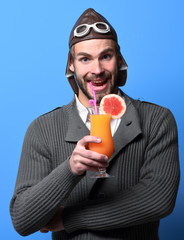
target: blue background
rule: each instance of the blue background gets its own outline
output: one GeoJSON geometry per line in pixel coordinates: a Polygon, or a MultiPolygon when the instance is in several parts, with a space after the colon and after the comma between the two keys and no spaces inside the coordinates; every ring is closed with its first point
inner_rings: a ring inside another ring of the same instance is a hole
{"type": "MultiPolygon", "coordinates": [[[[179,134],[179,148],[181,171],[181,181],[175,209],[171,215],[161,221],[160,234],[160,239],[166,240],[184,240],[184,202],[183,198],[184,186],[183,176],[184,164],[184,120],[183,107],[184,73],[183,68],[184,44],[184,0],[178,0],[133,0],[129,1],[119,0],[92,0],[79,1],[73,0],[68,1],[54,0],[50,1],[46,0],[1,0],[0,5],[0,132],[0,148],[1,168],[0,181],[1,197],[0,201],[1,211],[1,239],[14,239],[18,240],[24,238],[17,234],[13,228],[9,214],[9,203],[13,193],[24,135],[28,126],[36,117],[57,107],[67,103],[72,99],[73,93],[65,76],[66,61],[68,52],[68,40],[71,28],[77,19],[86,8],[92,7],[105,16],[117,31],[122,52],[128,64],[128,78],[126,86],[122,88],[127,94],[134,98],[152,102],[169,108],[173,113],[177,122],[179,134]]],[[[39,232],[25,238],[30,240],[50,239],[50,233],[44,235],[39,232]]]]}

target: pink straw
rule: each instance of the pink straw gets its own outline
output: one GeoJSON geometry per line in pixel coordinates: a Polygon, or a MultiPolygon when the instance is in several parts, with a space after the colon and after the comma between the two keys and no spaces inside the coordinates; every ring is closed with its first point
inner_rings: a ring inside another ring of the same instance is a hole
{"type": "Polygon", "coordinates": [[[95,114],[98,114],[96,102],[96,95],[94,90],[93,87],[92,83],[91,82],[89,83],[91,88],[94,99],[90,99],[89,102],[90,105],[94,106],[95,112],[95,114]]]}

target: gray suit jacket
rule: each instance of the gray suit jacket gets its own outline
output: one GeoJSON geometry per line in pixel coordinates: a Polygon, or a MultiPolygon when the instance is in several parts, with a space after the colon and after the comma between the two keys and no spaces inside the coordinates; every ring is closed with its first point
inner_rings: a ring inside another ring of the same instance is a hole
{"type": "Polygon", "coordinates": [[[69,104],[37,118],[28,129],[24,141],[15,190],[10,206],[11,217],[15,228],[21,235],[27,235],[39,230],[53,217],[59,206],[65,207],[62,218],[65,226],[65,231],[53,233],[53,240],[63,239],[138,239],[144,240],[158,239],[158,232],[159,220],[172,212],[175,204],[180,176],[179,169],[177,128],[174,118],[168,109],[149,103],[134,100],[122,93],[126,100],[127,110],[122,119],[114,138],[115,151],[111,158],[107,171],[115,177],[107,179],[93,179],[89,176],[93,173],[88,172],[82,176],[76,176],[71,172],[68,160],[77,143],[84,135],[89,135],[89,131],[78,115],[74,100],[69,104]]]}

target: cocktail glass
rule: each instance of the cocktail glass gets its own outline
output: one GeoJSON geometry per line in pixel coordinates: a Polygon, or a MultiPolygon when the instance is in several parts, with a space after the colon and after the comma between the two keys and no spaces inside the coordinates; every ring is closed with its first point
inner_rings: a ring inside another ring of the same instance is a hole
{"type": "MultiPolygon", "coordinates": [[[[111,115],[109,114],[105,114],[101,113],[100,108],[101,107],[97,107],[97,113],[94,108],[95,107],[90,107],[89,109],[90,113],[90,117],[91,125],[90,135],[93,136],[99,137],[102,141],[99,143],[89,143],[88,148],[88,149],[105,155],[108,156],[109,159],[113,153],[114,149],[113,140],[111,132],[111,125],[110,127],[111,115]]],[[[112,177],[107,173],[105,168],[99,168],[99,172],[96,173],[95,176],[91,176],[94,178],[107,178],[112,177]]]]}

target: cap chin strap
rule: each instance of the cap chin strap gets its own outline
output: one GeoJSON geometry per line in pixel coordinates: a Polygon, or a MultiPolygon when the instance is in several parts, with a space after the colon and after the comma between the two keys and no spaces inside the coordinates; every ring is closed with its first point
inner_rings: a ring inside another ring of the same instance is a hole
{"type": "Polygon", "coordinates": [[[70,64],[71,54],[69,50],[67,63],[66,70],[65,74],[75,94],[78,95],[78,86],[74,76],[74,71],[73,73],[70,69],[70,64]]]}
{"type": "Polygon", "coordinates": [[[78,96],[78,92],[79,92],[78,86],[75,79],[74,75],[67,77],[70,84],[75,94],[78,96]]]}

